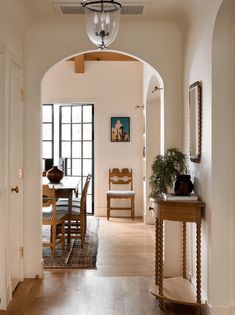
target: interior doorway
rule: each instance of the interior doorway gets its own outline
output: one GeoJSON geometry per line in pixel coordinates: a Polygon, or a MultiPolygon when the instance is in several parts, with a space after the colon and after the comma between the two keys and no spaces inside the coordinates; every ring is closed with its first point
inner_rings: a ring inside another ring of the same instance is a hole
{"type": "MultiPolygon", "coordinates": [[[[146,123],[150,123],[146,119],[150,107],[161,106],[156,102],[149,103],[149,94],[159,97],[159,103],[163,102],[163,89],[157,90],[153,95],[152,91],[156,86],[163,87],[162,79],[155,69],[140,59],[120,52],[102,52],[92,51],[79,54],[61,61],[49,69],[42,80],[41,98],[43,104],[58,104],[66,106],[64,110],[68,111],[69,104],[73,106],[79,103],[94,104],[95,119],[94,124],[95,143],[94,152],[95,160],[94,165],[95,173],[93,177],[94,205],[94,212],[96,216],[106,216],[106,202],[105,193],[108,188],[108,169],[114,167],[128,167],[133,169],[134,179],[134,185],[137,197],[136,204],[136,216],[143,216],[146,223],[152,223],[148,209],[148,192],[146,188],[148,184],[148,176],[146,168],[146,162],[149,158],[148,150],[152,147],[152,142],[156,143],[156,137],[160,140],[160,134],[156,132],[156,127],[152,130],[154,134],[153,140],[147,143],[146,130],[146,123]],[[120,117],[130,117],[130,141],[125,143],[111,141],[111,118],[120,117]],[[76,62],[83,62],[82,72],[77,72],[76,62]],[[150,84],[153,74],[157,80],[150,84]],[[79,58],[82,54],[83,58],[79,58]]],[[[63,146],[67,153],[70,149],[70,145],[64,140],[60,147],[53,145],[51,151],[58,149],[57,156],[63,159],[63,146]]],[[[148,120],[158,121],[159,116],[151,115],[148,120]]],[[[69,129],[68,124],[62,127],[69,129]]],[[[156,150],[155,154],[161,153],[156,150]]]]}

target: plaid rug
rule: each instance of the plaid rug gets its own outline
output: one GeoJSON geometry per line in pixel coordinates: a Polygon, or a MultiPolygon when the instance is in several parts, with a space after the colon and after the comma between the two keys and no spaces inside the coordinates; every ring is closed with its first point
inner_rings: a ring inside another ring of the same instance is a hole
{"type": "MultiPolygon", "coordinates": [[[[43,248],[44,269],[96,269],[96,262],[98,250],[98,234],[99,220],[94,217],[88,217],[87,224],[87,231],[83,247],[83,250],[80,246],[80,240],[76,239],[71,240],[70,250],[68,252],[66,244],[64,251],[61,245],[56,246],[56,253],[54,258],[52,257],[50,248],[48,247],[43,248]]],[[[48,238],[50,234],[50,226],[43,226],[43,238],[44,240],[48,238]]]]}

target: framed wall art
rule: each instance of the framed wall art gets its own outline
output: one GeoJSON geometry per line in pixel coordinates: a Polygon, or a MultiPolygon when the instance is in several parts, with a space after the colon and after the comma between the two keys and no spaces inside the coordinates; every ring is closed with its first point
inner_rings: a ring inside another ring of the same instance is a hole
{"type": "Polygon", "coordinates": [[[129,142],[130,140],[130,117],[111,117],[111,141],[114,142],[129,142]]]}
{"type": "Polygon", "coordinates": [[[198,81],[189,86],[189,143],[190,159],[192,162],[199,163],[201,158],[201,113],[202,99],[201,101],[202,87],[201,82],[198,81]]]}

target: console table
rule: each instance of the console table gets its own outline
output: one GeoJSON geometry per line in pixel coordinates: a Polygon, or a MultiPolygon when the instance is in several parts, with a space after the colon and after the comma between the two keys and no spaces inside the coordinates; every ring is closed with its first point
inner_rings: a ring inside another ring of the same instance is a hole
{"type": "Polygon", "coordinates": [[[164,299],[176,303],[181,304],[194,305],[199,307],[199,312],[203,303],[201,296],[201,218],[202,208],[206,205],[200,201],[165,201],[161,199],[156,199],[155,216],[155,236],[156,240],[155,247],[155,283],[151,288],[151,293],[157,297],[159,301],[159,305],[162,309],[164,299]],[[164,278],[163,273],[163,220],[176,221],[182,222],[182,277],[178,277],[164,278]],[[186,277],[186,222],[195,223],[196,225],[196,291],[191,282],[186,277]]]}

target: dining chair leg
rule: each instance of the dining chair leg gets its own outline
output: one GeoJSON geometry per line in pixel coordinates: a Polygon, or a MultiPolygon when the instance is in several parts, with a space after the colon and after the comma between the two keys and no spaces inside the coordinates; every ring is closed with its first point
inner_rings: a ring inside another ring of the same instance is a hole
{"type": "Polygon", "coordinates": [[[80,227],[81,241],[81,248],[83,248],[84,242],[84,236],[85,238],[84,230],[85,232],[84,226],[85,222],[84,217],[81,217],[80,223],[80,227]]]}
{"type": "Polygon", "coordinates": [[[133,199],[136,197],[132,196],[131,199],[131,216],[133,220],[135,219],[135,215],[134,211],[135,203],[134,205],[135,200],[133,199]]]}
{"type": "Polygon", "coordinates": [[[61,229],[62,228],[61,232],[62,234],[61,233],[62,243],[63,250],[65,247],[65,221],[64,223],[63,221],[62,225],[61,229]]]}
{"type": "Polygon", "coordinates": [[[110,216],[110,198],[111,197],[107,196],[107,220],[109,220],[110,216]]]}
{"type": "Polygon", "coordinates": [[[55,257],[55,249],[56,235],[56,225],[53,225],[52,228],[52,256],[55,257]]]}
{"type": "MultiPolygon", "coordinates": [[[[50,244],[54,243],[53,242],[52,237],[53,233],[52,228],[53,227],[51,224],[50,231],[50,244]]],[[[52,246],[50,247],[51,249],[52,252],[52,246]]]]}

